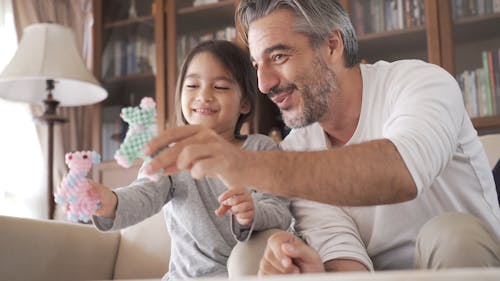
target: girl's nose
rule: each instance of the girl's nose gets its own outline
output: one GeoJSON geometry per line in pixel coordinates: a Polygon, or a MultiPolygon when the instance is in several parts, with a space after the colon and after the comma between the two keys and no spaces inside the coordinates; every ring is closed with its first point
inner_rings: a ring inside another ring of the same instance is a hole
{"type": "Polygon", "coordinates": [[[208,102],[213,100],[213,96],[212,89],[211,89],[208,87],[202,87],[199,92],[197,98],[197,99],[201,101],[208,102]]]}
{"type": "Polygon", "coordinates": [[[277,72],[275,71],[270,67],[266,67],[265,65],[261,65],[257,70],[258,86],[260,91],[265,94],[269,93],[270,90],[276,86],[279,85],[279,77],[277,72]]]}

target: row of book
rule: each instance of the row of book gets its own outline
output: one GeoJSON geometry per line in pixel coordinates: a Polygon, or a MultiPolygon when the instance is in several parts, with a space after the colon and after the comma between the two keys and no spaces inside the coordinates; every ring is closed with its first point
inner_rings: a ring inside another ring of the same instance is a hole
{"type": "Polygon", "coordinates": [[[137,37],[134,37],[127,40],[111,40],[106,46],[103,53],[102,64],[102,74],[104,79],[105,79],[143,73],[155,73],[155,43],[150,39],[141,36],[137,37]]]}
{"type": "Polygon", "coordinates": [[[236,37],[236,31],[235,27],[228,26],[222,29],[205,33],[192,34],[179,36],[177,42],[177,65],[179,70],[185,57],[190,50],[201,42],[215,39],[233,41],[236,37]]]}
{"type": "Polygon", "coordinates": [[[462,73],[458,74],[456,78],[462,90],[464,102],[467,111],[471,117],[475,117],[500,115],[500,49],[496,50],[481,52],[482,62],[482,67],[474,70],[467,70],[462,73]]]}
{"type": "Polygon", "coordinates": [[[425,9],[424,0],[351,0],[350,4],[351,16],[351,20],[354,25],[357,35],[390,31],[395,30],[400,30],[415,27],[423,26],[425,23],[425,9]]]}
{"type": "Polygon", "coordinates": [[[466,17],[486,15],[496,13],[500,13],[500,0],[452,0],[452,15],[453,19],[457,19],[466,17]]]}

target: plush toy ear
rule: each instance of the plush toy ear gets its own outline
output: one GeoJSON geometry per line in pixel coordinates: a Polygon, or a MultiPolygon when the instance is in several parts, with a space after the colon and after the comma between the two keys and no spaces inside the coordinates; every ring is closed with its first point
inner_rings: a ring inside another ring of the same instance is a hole
{"type": "Polygon", "coordinates": [[[93,164],[97,164],[100,163],[101,159],[100,158],[100,154],[94,151],[92,151],[92,156],[93,164]]]}
{"type": "Polygon", "coordinates": [[[69,152],[65,154],[65,161],[66,165],[69,165],[69,163],[71,160],[72,156],[72,152],[69,152]]]}
{"type": "Polygon", "coordinates": [[[153,98],[149,97],[143,97],[140,103],[140,108],[144,109],[145,110],[151,109],[155,109],[156,105],[156,104],[153,98]]]}

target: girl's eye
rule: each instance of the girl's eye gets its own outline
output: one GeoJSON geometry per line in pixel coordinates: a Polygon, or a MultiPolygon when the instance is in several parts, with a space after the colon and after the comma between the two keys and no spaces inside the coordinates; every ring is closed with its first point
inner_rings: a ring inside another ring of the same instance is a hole
{"type": "Polygon", "coordinates": [[[215,89],[220,90],[229,90],[230,88],[229,87],[221,86],[214,86],[215,89]]]}
{"type": "Polygon", "coordinates": [[[186,84],[185,87],[190,88],[195,88],[198,86],[195,84],[186,84]]]}

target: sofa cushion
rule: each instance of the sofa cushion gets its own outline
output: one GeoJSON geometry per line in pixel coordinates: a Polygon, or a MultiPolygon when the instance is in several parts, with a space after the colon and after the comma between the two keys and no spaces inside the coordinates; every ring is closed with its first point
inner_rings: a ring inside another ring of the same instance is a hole
{"type": "Polygon", "coordinates": [[[491,168],[492,168],[496,186],[497,195],[500,202],[500,177],[499,179],[500,168],[499,164],[500,160],[500,134],[491,134],[478,136],[483,145],[491,168]]]}
{"type": "Polygon", "coordinates": [[[119,242],[119,233],[101,233],[91,226],[44,220],[37,220],[0,216],[0,265],[0,279],[12,281],[19,280],[73,280],[77,278],[81,280],[96,280],[111,279],[119,242]]]}
{"type": "Polygon", "coordinates": [[[121,231],[121,238],[115,268],[114,279],[149,278],[161,278],[168,270],[170,251],[170,238],[167,231],[162,211],[155,215],[142,222],[122,230],[121,231]]]}

